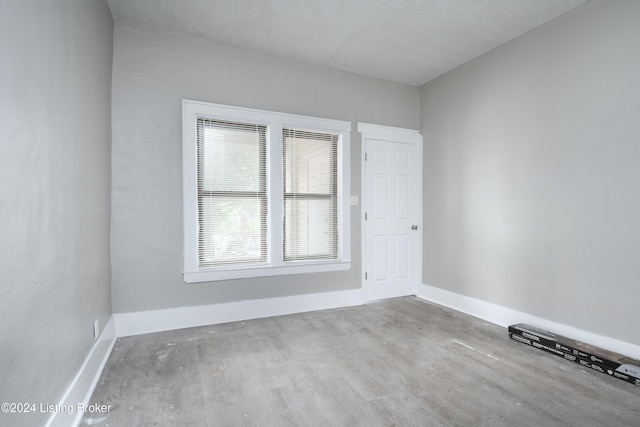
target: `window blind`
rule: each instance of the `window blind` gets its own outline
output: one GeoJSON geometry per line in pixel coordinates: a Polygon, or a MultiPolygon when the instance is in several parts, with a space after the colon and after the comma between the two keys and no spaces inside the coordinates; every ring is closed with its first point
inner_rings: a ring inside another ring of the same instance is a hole
{"type": "Polygon", "coordinates": [[[265,125],[197,118],[197,177],[198,199],[198,262],[200,267],[208,267],[237,264],[264,263],[267,259],[267,226],[266,137],[267,129],[265,125]]]}
{"type": "Polygon", "coordinates": [[[337,259],[339,243],[338,224],[338,134],[311,132],[284,128],[283,132],[284,218],[284,235],[283,248],[285,261],[316,259],[337,259]]]}

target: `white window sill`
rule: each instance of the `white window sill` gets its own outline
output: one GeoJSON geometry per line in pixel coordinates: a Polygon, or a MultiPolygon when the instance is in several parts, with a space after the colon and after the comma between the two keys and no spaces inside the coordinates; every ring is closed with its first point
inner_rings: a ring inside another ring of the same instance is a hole
{"type": "Polygon", "coordinates": [[[351,267],[351,261],[330,261],[332,262],[299,263],[281,266],[265,266],[216,269],[215,268],[184,272],[184,281],[187,283],[195,283],[234,279],[284,275],[295,274],[300,274],[349,270],[351,267]]]}

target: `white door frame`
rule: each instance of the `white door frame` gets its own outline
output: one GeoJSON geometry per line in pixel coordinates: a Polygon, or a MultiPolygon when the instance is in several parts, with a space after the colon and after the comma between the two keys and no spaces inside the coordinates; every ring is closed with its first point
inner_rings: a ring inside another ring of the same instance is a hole
{"type": "Polygon", "coordinates": [[[367,257],[368,252],[366,247],[367,229],[367,223],[365,219],[366,207],[369,202],[366,198],[367,181],[366,180],[367,164],[365,160],[367,145],[367,140],[377,140],[395,142],[415,145],[418,156],[417,167],[417,218],[416,222],[418,226],[416,276],[415,290],[417,295],[418,286],[422,283],[422,265],[423,243],[422,225],[423,211],[423,139],[418,130],[393,127],[357,122],[357,128],[361,136],[361,210],[360,214],[361,222],[361,251],[362,263],[361,280],[364,302],[367,303],[367,281],[364,276],[367,271],[371,271],[367,257]]]}

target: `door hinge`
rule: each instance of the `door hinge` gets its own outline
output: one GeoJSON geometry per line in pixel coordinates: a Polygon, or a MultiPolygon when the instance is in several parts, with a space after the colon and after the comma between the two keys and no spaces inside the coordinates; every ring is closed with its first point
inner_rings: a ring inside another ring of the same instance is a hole
{"type": "Polygon", "coordinates": [[[367,161],[367,154],[365,151],[364,156],[364,160],[367,161]]]}
{"type": "Polygon", "coordinates": [[[364,216],[365,222],[367,220],[368,216],[366,212],[365,212],[364,216]]]}
{"type": "Polygon", "coordinates": [[[365,280],[368,280],[368,274],[369,273],[365,272],[365,280]]]}

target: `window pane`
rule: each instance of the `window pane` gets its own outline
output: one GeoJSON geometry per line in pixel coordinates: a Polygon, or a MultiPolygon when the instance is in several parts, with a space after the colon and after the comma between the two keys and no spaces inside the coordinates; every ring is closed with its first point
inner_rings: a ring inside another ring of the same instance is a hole
{"type": "Polygon", "coordinates": [[[291,199],[285,200],[285,259],[328,258],[337,258],[337,231],[335,221],[335,200],[329,199],[291,199]]]}
{"type": "Polygon", "coordinates": [[[266,131],[266,127],[251,124],[224,122],[201,119],[198,135],[199,149],[199,188],[208,191],[263,191],[265,183],[263,178],[266,131]]]}
{"type": "Polygon", "coordinates": [[[299,193],[332,194],[334,190],[336,168],[335,155],[337,135],[305,132],[290,130],[285,130],[284,140],[285,164],[285,193],[299,193]]]}
{"type": "Polygon", "coordinates": [[[200,248],[200,265],[207,265],[264,261],[266,252],[265,227],[264,221],[266,217],[263,213],[265,206],[264,201],[257,198],[225,197],[202,197],[199,202],[199,206],[201,215],[199,244],[200,248]]]}

